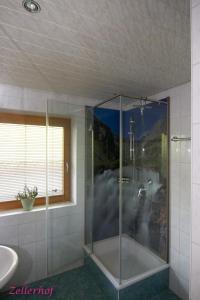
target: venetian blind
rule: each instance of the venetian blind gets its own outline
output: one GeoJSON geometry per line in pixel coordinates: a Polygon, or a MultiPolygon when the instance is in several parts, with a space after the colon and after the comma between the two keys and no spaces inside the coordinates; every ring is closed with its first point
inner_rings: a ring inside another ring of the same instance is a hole
{"type": "MultiPolygon", "coordinates": [[[[46,126],[0,123],[0,201],[4,201],[15,200],[15,197],[19,191],[22,191],[25,185],[31,188],[34,186],[38,187],[39,196],[45,196],[46,194],[46,144],[46,126]]],[[[64,127],[49,126],[48,129],[48,177],[48,189],[49,195],[64,195],[64,188],[63,184],[64,180],[64,127]]]]}

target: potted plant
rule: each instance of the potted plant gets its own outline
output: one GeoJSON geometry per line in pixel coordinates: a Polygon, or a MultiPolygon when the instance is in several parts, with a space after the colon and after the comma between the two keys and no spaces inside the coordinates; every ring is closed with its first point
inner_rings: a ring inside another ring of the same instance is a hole
{"type": "Polygon", "coordinates": [[[20,200],[24,209],[24,210],[28,211],[32,210],[35,200],[36,196],[38,195],[38,191],[37,187],[32,188],[34,189],[29,189],[25,184],[23,192],[19,192],[16,197],[17,200],[20,200]]]}

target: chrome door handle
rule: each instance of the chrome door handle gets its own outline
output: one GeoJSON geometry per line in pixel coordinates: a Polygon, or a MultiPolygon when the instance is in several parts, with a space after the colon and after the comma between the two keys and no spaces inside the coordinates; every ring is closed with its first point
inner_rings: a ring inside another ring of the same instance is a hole
{"type": "Polygon", "coordinates": [[[121,183],[119,182],[124,183],[129,183],[130,182],[130,178],[128,177],[122,177],[120,181],[120,178],[118,178],[118,182],[121,183]]]}

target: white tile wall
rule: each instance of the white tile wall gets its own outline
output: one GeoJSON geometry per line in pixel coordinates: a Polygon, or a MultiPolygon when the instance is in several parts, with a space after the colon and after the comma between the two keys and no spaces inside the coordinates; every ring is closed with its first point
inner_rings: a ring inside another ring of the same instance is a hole
{"type": "Polygon", "coordinates": [[[198,0],[191,0],[192,7],[196,6],[196,5],[200,4],[200,1],[198,0]]]}
{"type": "MultiPolygon", "coordinates": [[[[20,284],[34,280],[36,278],[36,274],[38,274],[37,266],[35,264],[36,260],[36,251],[41,243],[40,239],[38,235],[36,235],[36,229],[38,218],[36,218],[37,212],[24,212],[20,213],[16,213],[11,215],[0,215],[0,243],[14,248],[18,254],[19,258],[19,267],[13,279],[13,283],[20,284]]],[[[39,254],[38,250],[37,254],[39,254]]]]}
{"type": "MultiPolygon", "coordinates": [[[[47,214],[45,210],[36,209],[30,212],[17,211],[12,213],[0,213],[0,244],[7,245],[15,249],[19,256],[19,266],[15,275],[8,286],[12,283],[19,285],[38,280],[47,276],[47,274],[54,274],[79,265],[83,262],[83,255],[82,250],[84,234],[84,150],[84,144],[85,140],[84,135],[84,112],[81,106],[58,102],[54,105],[52,100],[48,110],[57,114],[71,115],[72,120],[72,195],[73,205],[63,206],[59,206],[49,209],[47,214]],[[48,247],[48,258],[47,255],[47,245],[48,247]]],[[[80,98],[71,97],[66,95],[56,95],[48,93],[7,86],[0,85],[0,108],[20,110],[27,110],[37,112],[45,112],[45,101],[48,99],[67,100],[80,104],[80,98]]]]}
{"type": "MultiPolygon", "coordinates": [[[[170,268],[170,288],[182,298],[185,300],[189,299],[190,249],[190,222],[191,200],[191,142],[176,142],[178,143],[171,142],[170,145],[170,268]]],[[[170,96],[170,136],[176,136],[187,137],[191,136],[191,90],[190,83],[174,88],[154,96],[155,99],[160,99],[170,96]]]]}
{"type": "Polygon", "coordinates": [[[192,34],[191,40],[192,52],[192,224],[191,229],[192,229],[191,252],[191,300],[199,300],[200,296],[200,230],[200,172],[199,174],[200,166],[200,97],[200,32],[200,0],[192,0],[191,2],[192,6],[191,19],[192,26],[191,30],[192,34]]]}
{"type": "Polygon", "coordinates": [[[14,284],[22,284],[40,279],[46,276],[47,272],[47,261],[48,261],[49,265],[48,272],[52,274],[59,272],[78,262],[81,262],[83,255],[82,251],[83,241],[83,230],[84,226],[83,221],[83,213],[76,213],[75,206],[53,208],[48,215],[48,260],[47,259],[45,225],[45,210],[42,210],[38,218],[37,211],[27,212],[17,212],[11,216],[3,215],[0,216],[0,244],[7,245],[15,249],[19,256],[19,267],[12,281],[14,284]],[[21,218],[22,215],[25,218],[21,218]]]}

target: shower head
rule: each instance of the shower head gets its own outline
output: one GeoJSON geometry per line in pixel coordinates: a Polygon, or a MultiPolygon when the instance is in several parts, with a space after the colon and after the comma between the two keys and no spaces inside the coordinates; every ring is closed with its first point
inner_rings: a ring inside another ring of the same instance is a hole
{"type": "Polygon", "coordinates": [[[135,119],[134,121],[133,115],[129,120],[129,124],[135,124],[135,119]]]}
{"type": "Polygon", "coordinates": [[[144,113],[144,106],[141,106],[140,111],[142,117],[144,113]]]}
{"type": "Polygon", "coordinates": [[[131,106],[135,109],[140,109],[141,116],[143,117],[144,115],[144,111],[147,109],[152,109],[152,106],[149,105],[149,101],[148,101],[144,99],[140,99],[139,101],[141,102],[135,105],[133,105],[131,106]]]}
{"type": "Polygon", "coordinates": [[[93,130],[93,126],[94,125],[90,124],[88,130],[90,132],[94,131],[93,130]]]}

